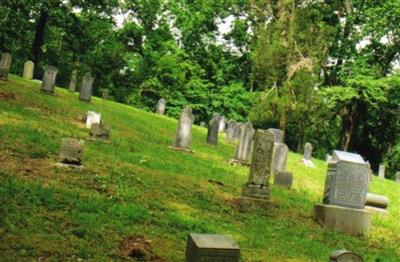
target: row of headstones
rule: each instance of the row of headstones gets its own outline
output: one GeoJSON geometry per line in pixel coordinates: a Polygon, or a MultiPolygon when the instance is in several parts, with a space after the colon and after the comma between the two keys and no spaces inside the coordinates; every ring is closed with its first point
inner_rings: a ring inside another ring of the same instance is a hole
{"type": "MultiPolygon", "coordinates": [[[[56,78],[58,73],[58,68],[51,66],[47,66],[45,69],[42,80],[41,91],[54,95],[55,89],[56,78]]],[[[79,99],[90,103],[91,99],[94,79],[89,72],[83,76],[82,81],[79,97],[79,99]]],[[[9,70],[11,65],[12,57],[10,53],[2,53],[2,57],[0,61],[0,79],[4,80],[8,80],[8,76],[9,70]]],[[[24,65],[23,76],[24,79],[30,80],[33,78],[34,66],[34,62],[27,60],[24,65]]],[[[77,76],[77,72],[75,69],[72,73],[71,79],[69,85],[69,91],[74,92],[76,88],[77,76]]],[[[109,93],[108,89],[103,89],[102,96],[104,99],[108,99],[109,93]]]]}

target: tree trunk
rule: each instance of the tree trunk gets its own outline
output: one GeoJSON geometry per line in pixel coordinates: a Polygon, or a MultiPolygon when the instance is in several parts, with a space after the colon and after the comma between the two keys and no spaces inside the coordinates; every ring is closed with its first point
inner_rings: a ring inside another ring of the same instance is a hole
{"type": "MultiPolygon", "coordinates": [[[[39,18],[36,23],[35,31],[35,35],[33,45],[32,47],[33,59],[32,59],[35,64],[36,65],[38,64],[42,51],[42,47],[45,34],[45,28],[47,23],[49,19],[48,9],[43,5],[41,9],[39,18]]],[[[35,70],[37,74],[38,73],[37,69],[40,67],[36,66],[35,66],[35,70]]]]}

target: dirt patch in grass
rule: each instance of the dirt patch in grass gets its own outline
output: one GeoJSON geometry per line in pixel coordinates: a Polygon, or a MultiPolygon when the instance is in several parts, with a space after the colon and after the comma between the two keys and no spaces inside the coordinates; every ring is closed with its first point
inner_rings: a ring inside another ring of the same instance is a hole
{"type": "Polygon", "coordinates": [[[140,236],[134,237],[136,236],[128,236],[123,239],[121,248],[122,254],[125,257],[130,257],[135,259],[138,261],[149,261],[160,262],[165,261],[153,253],[151,246],[151,241],[145,239],[144,237],[140,236]]]}
{"type": "Polygon", "coordinates": [[[14,101],[16,98],[15,94],[11,93],[1,92],[0,90],[0,100],[9,101],[14,101]]]}

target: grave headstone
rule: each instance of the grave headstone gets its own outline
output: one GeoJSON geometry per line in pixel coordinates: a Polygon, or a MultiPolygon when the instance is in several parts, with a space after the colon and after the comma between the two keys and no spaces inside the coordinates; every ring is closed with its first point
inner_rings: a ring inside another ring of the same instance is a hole
{"type": "Polygon", "coordinates": [[[328,166],[323,199],[323,204],[317,204],[315,207],[315,214],[317,221],[326,226],[341,231],[356,235],[359,234],[368,234],[371,223],[371,213],[364,209],[366,201],[371,171],[369,163],[365,162],[361,156],[357,154],[334,150],[332,156],[328,160],[328,166]]]}
{"type": "Polygon", "coordinates": [[[276,174],[279,172],[284,172],[286,171],[286,167],[288,152],[288,146],[284,143],[275,143],[274,150],[274,160],[273,164],[274,168],[274,174],[276,174]]]}
{"type": "Polygon", "coordinates": [[[385,177],[385,165],[381,164],[380,166],[379,164],[379,170],[378,177],[382,179],[386,178],[385,177]]]}
{"type": "Polygon", "coordinates": [[[241,125],[241,129],[240,133],[241,135],[239,143],[236,149],[236,154],[234,159],[240,163],[246,164],[249,160],[251,152],[252,144],[252,142],[255,132],[250,122],[245,123],[247,124],[241,125]]]}
{"type": "Polygon", "coordinates": [[[234,134],[235,136],[236,125],[236,121],[232,120],[230,120],[227,122],[226,135],[226,141],[231,143],[234,142],[235,139],[234,134]]]}
{"type": "Polygon", "coordinates": [[[7,81],[12,59],[12,57],[10,53],[2,53],[1,59],[0,62],[0,80],[2,80],[7,81]]]}
{"type": "Polygon", "coordinates": [[[304,147],[304,153],[303,158],[302,160],[304,164],[308,167],[315,167],[315,166],[312,161],[312,153],[313,147],[311,143],[306,143],[304,147]]]}
{"type": "Polygon", "coordinates": [[[89,129],[90,129],[93,124],[101,124],[101,114],[93,111],[88,111],[86,119],[86,128],[89,129]]]}
{"type": "Polygon", "coordinates": [[[192,116],[192,110],[191,106],[185,106],[180,116],[176,133],[175,143],[174,145],[176,148],[189,149],[191,144],[191,140],[192,134],[191,135],[193,117],[192,116]]]}
{"type": "Polygon", "coordinates": [[[226,120],[224,116],[221,116],[219,120],[219,123],[218,132],[224,132],[226,127],[226,120]]]}
{"type": "Polygon", "coordinates": [[[83,156],[83,141],[73,138],[63,138],[61,141],[61,147],[59,159],[59,162],[63,164],[74,165],[81,165],[83,156]]]}
{"type": "Polygon", "coordinates": [[[293,176],[292,172],[282,171],[275,173],[274,178],[274,185],[290,189],[292,186],[293,180],[293,176]]]}
{"type": "Polygon", "coordinates": [[[31,61],[29,60],[24,63],[23,78],[28,80],[32,80],[33,79],[34,67],[34,63],[31,61]]]}
{"type": "Polygon", "coordinates": [[[108,125],[103,124],[105,123],[95,123],[91,125],[90,132],[90,137],[95,140],[101,140],[105,141],[109,140],[111,129],[112,128],[108,125]]]}
{"type": "Polygon", "coordinates": [[[73,70],[71,74],[71,76],[68,89],[71,92],[75,92],[76,88],[77,78],[77,70],[73,70]]]}
{"type": "Polygon", "coordinates": [[[102,97],[104,100],[108,100],[109,98],[109,89],[104,88],[103,90],[102,88],[102,97]]]}
{"type": "Polygon", "coordinates": [[[398,172],[400,171],[396,172],[396,175],[395,179],[396,183],[399,183],[400,185],[400,172],[398,172]]]}
{"type": "Polygon", "coordinates": [[[89,72],[85,74],[82,80],[81,88],[79,98],[79,100],[87,102],[89,102],[91,101],[92,91],[94,79],[89,72]]]}
{"type": "Polygon", "coordinates": [[[234,136],[235,138],[235,140],[240,141],[241,135],[242,126],[245,124],[238,122],[240,123],[237,123],[234,136]]]}
{"type": "Polygon", "coordinates": [[[200,234],[190,233],[187,240],[186,255],[186,262],[204,262],[208,261],[213,262],[238,262],[240,255],[240,249],[236,242],[231,238],[227,236],[222,235],[200,234]]]}
{"type": "Polygon", "coordinates": [[[217,145],[218,143],[218,135],[220,124],[220,116],[218,113],[214,113],[212,119],[210,120],[207,135],[207,143],[211,145],[217,145]]]}
{"type": "Polygon", "coordinates": [[[166,100],[164,98],[160,98],[162,99],[159,99],[157,104],[156,113],[161,114],[159,115],[163,115],[165,114],[166,104],[166,100]]]}
{"type": "Polygon", "coordinates": [[[43,75],[41,87],[41,91],[50,94],[54,94],[56,80],[57,72],[58,74],[58,69],[54,67],[50,66],[47,66],[45,70],[43,75]]]}
{"type": "Polygon", "coordinates": [[[201,121],[200,124],[201,127],[206,127],[206,123],[203,121],[201,121]]]}
{"type": "Polygon", "coordinates": [[[350,251],[344,250],[339,250],[334,252],[330,255],[329,262],[364,262],[363,258],[359,255],[350,251]]]}
{"type": "Polygon", "coordinates": [[[274,134],[274,139],[275,143],[282,143],[283,141],[283,131],[279,129],[273,128],[269,128],[268,130],[274,134]]]}

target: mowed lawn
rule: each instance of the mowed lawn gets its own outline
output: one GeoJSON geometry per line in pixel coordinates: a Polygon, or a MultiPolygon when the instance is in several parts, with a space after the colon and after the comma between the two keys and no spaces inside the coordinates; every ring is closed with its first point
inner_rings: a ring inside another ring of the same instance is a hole
{"type": "Polygon", "coordinates": [[[373,216],[372,231],[368,237],[346,235],[322,228],[313,219],[313,205],[321,201],[326,171],[326,162],[314,159],[315,169],[307,168],[300,163],[301,156],[294,153],[289,154],[288,169],[294,173],[294,186],[290,191],[271,186],[272,198],[279,206],[265,215],[256,212],[248,213],[239,212],[236,199],[241,193],[241,187],[247,181],[248,167],[230,166],[228,161],[234,156],[235,145],[225,143],[221,134],[218,146],[212,147],[205,143],[206,129],[197,126],[193,127],[193,153],[181,152],[169,148],[174,140],[177,123],[174,119],[139,110],[129,106],[94,98],[90,104],[79,101],[77,93],[70,93],[64,89],[57,88],[55,97],[40,93],[38,83],[11,76],[8,82],[0,82],[0,261],[63,261],[67,260],[112,261],[134,259],[136,255],[130,252],[132,239],[145,239],[151,259],[159,261],[184,261],[187,233],[215,233],[228,235],[235,239],[241,248],[241,261],[327,261],[330,253],[335,250],[345,248],[359,253],[368,261],[400,261],[400,186],[392,181],[375,179],[371,183],[370,192],[386,195],[390,200],[388,217],[373,216]],[[111,143],[85,141],[84,162],[86,170],[80,173],[55,170],[54,165],[57,161],[61,138],[68,137],[87,139],[88,131],[81,119],[90,110],[101,112],[104,121],[112,126],[111,143]]]}

